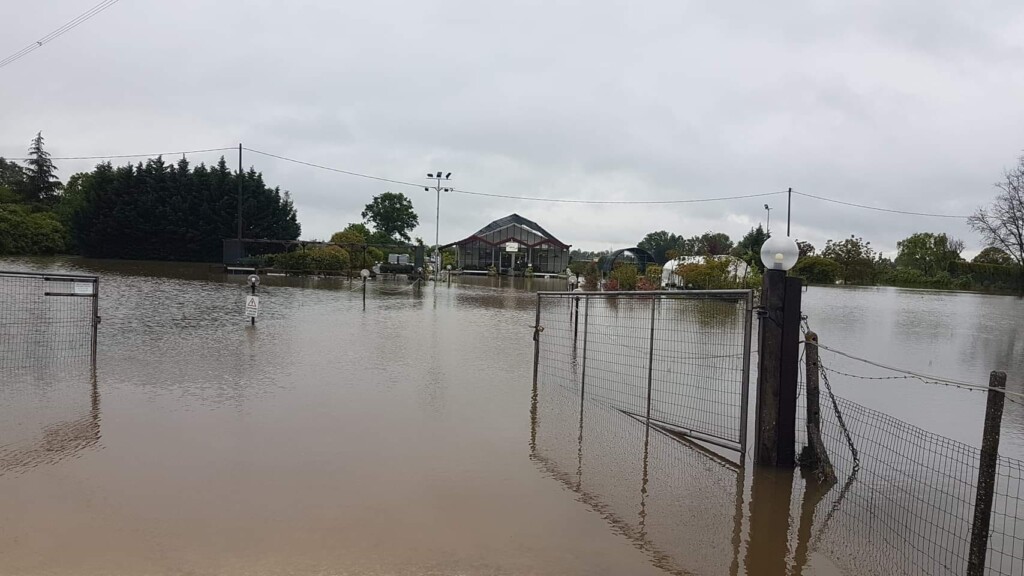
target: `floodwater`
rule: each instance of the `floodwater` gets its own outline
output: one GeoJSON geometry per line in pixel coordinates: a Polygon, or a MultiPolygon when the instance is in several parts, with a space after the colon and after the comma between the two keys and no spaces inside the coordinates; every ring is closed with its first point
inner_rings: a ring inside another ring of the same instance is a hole
{"type": "MultiPolygon", "coordinates": [[[[202,265],[46,259],[0,260],[0,267],[101,274],[101,324],[96,375],[76,364],[8,372],[4,393],[19,403],[1,405],[5,437],[0,439],[0,574],[702,574],[775,573],[832,574],[838,571],[826,555],[792,546],[787,539],[751,538],[756,525],[789,516],[770,507],[781,484],[771,476],[755,477],[641,425],[599,424],[622,416],[595,409],[587,425],[558,418],[560,406],[573,400],[555,393],[539,405],[532,397],[534,290],[562,289],[562,281],[462,278],[451,286],[412,288],[402,283],[371,281],[364,312],[361,285],[343,280],[263,278],[260,315],[254,330],[243,320],[244,277],[225,277],[202,265]]],[[[984,383],[990,369],[1006,369],[1016,390],[1021,387],[1021,301],[1012,298],[886,290],[811,289],[805,296],[805,313],[824,344],[897,366],[984,383]]],[[[985,394],[901,381],[834,377],[837,393],[939,433],[978,445],[985,394]]],[[[1003,454],[1020,456],[1024,413],[1007,403],[1003,454]]],[[[862,368],[822,354],[832,367],[856,375],[862,368]]]]}

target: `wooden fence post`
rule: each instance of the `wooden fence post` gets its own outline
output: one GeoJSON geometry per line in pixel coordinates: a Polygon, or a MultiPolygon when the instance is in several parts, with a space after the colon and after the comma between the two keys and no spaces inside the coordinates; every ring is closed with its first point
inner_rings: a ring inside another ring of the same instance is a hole
{"type": "Polygon", "coordinates": [[[979,462],[975,507],[967,572],[968,576],[982,576],[984,573],[997,467],[1001,423],[1005,397],[1006,377],[1005,372],[992,371],[990,376],[981,452],[979,462]]]}
{"type": "Polygon", "coordinates": [[[830,484],[836,482],[836,476],[822,439],[819,378],[820,374],[818,338],[815,332],[809,331],[804,335],[806,366],[806,417],[807,445],[801,455],[800,460],[801,467],[814,472],[820,481],[830,484]]]}

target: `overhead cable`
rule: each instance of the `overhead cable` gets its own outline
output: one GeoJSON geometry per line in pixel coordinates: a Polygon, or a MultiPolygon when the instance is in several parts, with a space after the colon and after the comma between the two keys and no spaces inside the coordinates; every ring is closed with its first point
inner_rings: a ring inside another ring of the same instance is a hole
{"type": "Polygon", "coordinates": [[[119,1],[120,0],[104,0],[41,38],[18,51],[0,60],[0,69],[20,59],[97,15],[119,1]]]}

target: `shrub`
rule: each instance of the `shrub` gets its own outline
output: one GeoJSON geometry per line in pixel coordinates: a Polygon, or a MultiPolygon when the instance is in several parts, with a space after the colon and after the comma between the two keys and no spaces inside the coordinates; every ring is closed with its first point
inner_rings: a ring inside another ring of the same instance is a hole
{"type": "Polygon", "coordinates": [[[609,278],[609,286],[614,280],[616,288],[611,288],[606,285],[606,290],[613,290],[630,291],[635,290],[639,279],[638,271],[635,265],[625,264],[627,265],[616,266],[611,272],[609,278]]]}
{"type": "Polygon", "coordinates": [[[818,256],[808,256],[800,259],[791,271],[791,275],[802,278],[807,284],[835,284],[841,273],[841,268],[839,264],[832,260],[818,256]]]}
{"type": "Polygon", "coordinates": [[[314,248],[275,255],[274,268],[290,272],[317,273],[328,272],[341,272],[348,269],[351,261],[349,254],[346,250],[336,246],[331,246],[323,248],[314,248]]]}
{"type": "Polygon", "coordinates": [[[33,212],[25,206],[5,205],[0,207],[0,254],[22,255],[37,254],[53,254],[63,252],[67,249],[66,243],[67,231],[55,215],[49,212],[33,212]]]}

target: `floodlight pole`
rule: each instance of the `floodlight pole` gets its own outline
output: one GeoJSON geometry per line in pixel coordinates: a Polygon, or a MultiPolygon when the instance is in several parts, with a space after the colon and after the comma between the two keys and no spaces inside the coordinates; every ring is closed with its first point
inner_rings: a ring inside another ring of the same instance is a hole
{"type": "MultiPolygon", "coordinates": [[[[441,256],[439,245],[439,224],[440,202],[440,195],[442,191],[449,192],[451,188],[441,186],[442,180],[446,181],[450,181],[451,172],[444,174],[440,171],[433,173],[427,173],[427,179],[437,181],[433,187],[437,193],[436,208],[435,233],[435,247],[434,251],[435,265],[435,285],[440,278],[441,256]]],[[[430,187],[425,187],[426,192],[430,190],[430,187]]]]}

